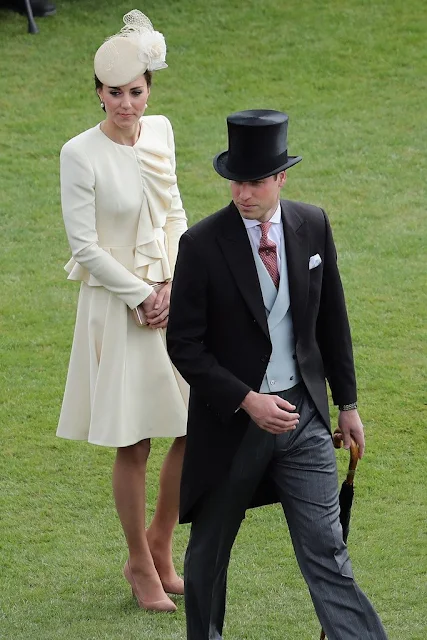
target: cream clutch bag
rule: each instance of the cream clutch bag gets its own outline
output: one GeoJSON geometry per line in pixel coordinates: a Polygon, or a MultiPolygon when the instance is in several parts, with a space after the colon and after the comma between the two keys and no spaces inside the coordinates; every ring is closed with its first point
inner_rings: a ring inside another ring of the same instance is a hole
{"type": "MultiPolygon", "coordinates": [[[[132,315],[137,326],[142,327],[147,326],[147,322],[146,317],[141,304],[135,308],[131,310],[132,315]]],[[[152,285],[155,292],[157,292],[167,283],[157,283],[159,284],[152,285]]]]}

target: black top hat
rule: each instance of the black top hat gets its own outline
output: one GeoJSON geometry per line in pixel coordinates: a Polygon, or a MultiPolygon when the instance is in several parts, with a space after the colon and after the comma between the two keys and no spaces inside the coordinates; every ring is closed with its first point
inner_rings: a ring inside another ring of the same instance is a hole
{"type": "Polygon", "coordinates": [[[229,180],[240,181],[250,181],[262,179],[278,173],[301,161],[303,157],[297,156],[287,156],[287,138],[288,116],[284,113],[272,110],[247,110],[234,113],[227,117],[229,149],[216,155],[213,161],[214,168],[221,176],[229,180]]]}

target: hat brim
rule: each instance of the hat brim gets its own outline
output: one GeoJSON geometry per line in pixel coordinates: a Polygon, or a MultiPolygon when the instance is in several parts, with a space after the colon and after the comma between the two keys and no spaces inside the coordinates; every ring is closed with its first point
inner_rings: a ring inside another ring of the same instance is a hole
{"type": "Polygon", "coordinates": [[[292,166],[298,163],[302,160],[302,156],[288,156],[288,159],[286,163],[275,168],[266,173],[233,173],[227,168],[228,150],[216,155],[213,160],[213,166],[219,175],[229,180],[242,182],[260,180],[269,177],[287,169],[292,166]]]}

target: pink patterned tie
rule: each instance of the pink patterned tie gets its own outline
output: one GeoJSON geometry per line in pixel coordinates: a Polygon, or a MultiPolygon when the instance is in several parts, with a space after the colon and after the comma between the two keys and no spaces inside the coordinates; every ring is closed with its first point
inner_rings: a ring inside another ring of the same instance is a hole
{"type": "Polygon", "coordinates": [[[273,281],[273,282],[277,289],[279,288],[279,284],[280,278],[277,261],[277,248],[275,243],[268,238],[268,233],[272,223],[270,222],[264,222],[259,224],[261,231],[261,237],[259,249],[259,253],[260,257],[273,281]]]}

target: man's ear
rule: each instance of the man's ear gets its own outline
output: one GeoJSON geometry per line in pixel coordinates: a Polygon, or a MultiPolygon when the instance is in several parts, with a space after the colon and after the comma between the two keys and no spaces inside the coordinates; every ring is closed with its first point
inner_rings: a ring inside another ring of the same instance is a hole
{"type": "Polygon", "coordinates": [[[287,176],[286,171],[281,171],[278,175],[278,184],[279,188],[283,187],[286,182],[287,176]]]}

